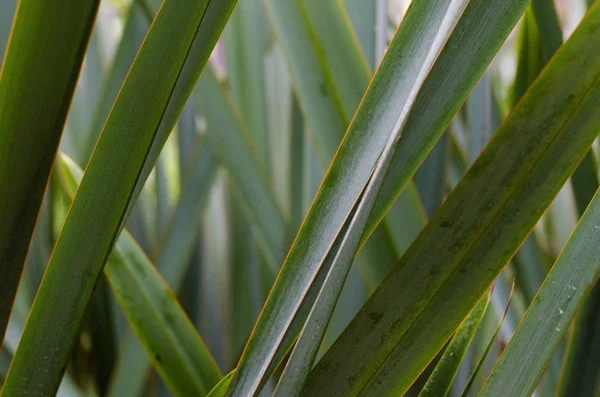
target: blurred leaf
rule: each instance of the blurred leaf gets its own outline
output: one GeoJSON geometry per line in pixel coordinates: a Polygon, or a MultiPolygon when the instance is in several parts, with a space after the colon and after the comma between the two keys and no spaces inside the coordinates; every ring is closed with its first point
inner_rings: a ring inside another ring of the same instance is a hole
{"type": "Polygon", "coordinates": [[[230,284],[229,309],[230,335],[230,356],[229,361],[234,367],[243,350],[262,305],[262,300],[258,301],[259,297],[257,273],[258,259],[252,246],[253,241],[250,226],[246,220],[241,201],[233,192],[235,186],[231,182],[228,186],[227,208],[228,236],[230,284]]]}
{"type": "Polygon", "coordinates": [[[266,257],[272,272],[272,278],[276,274],[280,261],[283,260],[286,240],[286,228],[284,218],[265,177],[267,173],[264,167],[251,147],[249,140],[248,131],[242,122],[229,97],[217,79],[213,70],[210,66],[202,73],[192,98],[200,112],[206,118],[208,139],[211,143],[220,159],[226,166],[231,176],[236,182],[235,187],[246,203],[248,212],[252,225],[255,229],[257,240],[266,257]]]}
{"type": "MultiPolygon", "coordinates": [[[[120,236],[104,270],[107,279],[132,328],[142,343],[154,365],[175,395],[205,395],[221,376],[212,357],[171,291],[154,267],[126,230],[120,236]]],[[[83,173],[73,161],[65,156],[61,156],[61,166],[65,187],[69,196],[73,198],[83,173]]]]}
{"type": "MultiPolygon", "coordinates": [[[[66,2],[60,7],[45,1],[33,0],[22,0],[19,6],[1,72],[0,87],[0,168],[0,191],[11,193],[0,196],[0,341],[3,338],[34,228],[75,87],[98,7],[99,0],[81,2],[77,0],[66,2]]],[[[5,5],[3,0],[2,14],[10,15],[10,2],[5,5]]]]}
{"type": "Polygon", "coordinates": [[[376,43],[376,4],[377,0],[344,0],[346,10],[364,54],[367,64],[371,70],[375,69],[377,59],[375,51],[376,43]]]}
{"type": "Polygon", "coordinates": [[[17,4],[17,0],[4,0],[0,5],[0,65],[4,57],[7,46],[13,20],[17,4]]]}
{"type": "Polygon", "coordinates": [[[57,389],[82,318],[94,286],[121,228],[132,194],[162,118],[195,34],[201,23],[207,3],[195,1],[181,2],[167,1],[162,7],[139,52],[111,112],[73,202],[49,263],[3,389],[3,393],[10,394],[18,393],[53,394],[57,389]],[[31,361],[31,357],[44,357],[44,360],[31,361]]]}
{"type": "MultiPolygon", "coordinates": [[[[192,153],[187,169],[183,190],[168,226],[162,235],[161,250],[157,264],[157,269],[169,288],[174,291],[179,291],[185,276],[194,245],[198,223],[204,210],[208,196],[216,171],[216,160],[211,148],[207,145],[204,139],[199,139],[192,147],[192,153]]],[[[122,344],[116,368],[111,380],[108,395],[118,397],[125,395],[130,396],[140,395],[150,364],[140,344],[133,337],[132,333],[127,333],[122,344]]]]}
{"type": "Polygon", "coordinates": [[[468,147],[469,157],[469,163],[472,164],[483,150],[491,138],[493,133],[492,112],[492,105],[493,99],[491,89],[491,81],[489,73],[485,73],[475,87],[466,103],[467,113],[467,119],[469,127],[468,147]]]}
{"type": "Polygon", "coordinates": [[[432,216],[443,201],[449,148],[450,131],[446,130],[440,138],[418,170],[415,174],[414,179],[417,188],[424,208],[428,217],[432,216]]]}
{"type": "Polygon", "coordinates": [[[563,43],[563,36],[557,12],[556,13],[555,5],[553,0],[533,0],[532,3],[533,12],[540,34],[541,53],[542,57],[542,63],[546,64],[563,43]]]}
{"type": "Polygon", "coordinates": [[[597,77],[600,72],[600,53],[594,50],[600,39],[594,32],[600,19],[588,16],[548,65],[481,155],[365,306],[312,371],[304,395],[340,393],[347,395],[376,395],[388,393],[402,394],[450,336],[481,294],[488,288],[528,234],[596,138],[600,115],[592,110],[598,106],[600,95],[597,77]]]}
{"type": "MultiPolygon", "coordinates": [[[[325,179],[273,289],[240,362],[229,393],[253,393],[269,374],[268,369],[275,355],[288,349],[304,316],[296,314],[304,297],[311,295],[310,286],[316,288],[315,277],[321,277],[320,269],[348,215],[351,211],[397,121],[398,109],[402,109],[418,74],[436,35],[424,32],[431,30],[436,33],[448,5],[444,2],[420,2],[413,3],[364,99],[325,179]],[[285,337],[290,342],[280,345],[288,329],[295,330],[285,337]],[[415,54],[410,57],[403,56],[408,52],[415,54]],[[289,325],[296,315],[296,324],[289,325]]],[[[424,84],[410,113],[397,151],[364,238],[372,231],[414,172],[419,163],[437,139],[525,8],[527,1],[499,2],[493,7],[479,5],[479,1],[472,0],[424,84]],[[470,34],[476,28],[478,35],[470,34]],[[438,86],[445,86],[441,92],[438,86]]]]}
{"type": "Polygon", "coordinates": [[[264,165],[268,164],[269,158],[265,102],[265,91],[263,68],[263,31],[266,21],[261,0],[243,0],[233,13],[223,35],[226,55],[227,78],[233,99],[248,130],[251,146],[256,151],[258,158],[264,165]]]}
{"type": "Polygon", "coordinates": [[[420,393],[418,397],[423,397],[430,396],[435,397],[448,395],[455,377],[479,326],[487,309],[492,293],[488,290],[479,301],[463,321],[448,345],[430,377],[420,393]]]}

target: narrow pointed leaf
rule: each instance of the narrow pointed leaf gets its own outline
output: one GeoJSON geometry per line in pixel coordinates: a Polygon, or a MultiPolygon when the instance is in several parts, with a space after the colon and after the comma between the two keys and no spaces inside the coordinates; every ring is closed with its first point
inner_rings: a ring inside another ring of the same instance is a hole
{"type": "MultiPolygon", "coordinates": [[[[600,323],[598,314],[600,307],[600,284],[596,282],[595,286],[586,299],[572,325],[564,358],[556,396],[565,397],[573,395],[592,397],[600,391],[600,366],[597,362],[600,355],[600,323]]],[[[592,149],[590,150],[571,177],[571,181],[578,214],[582,215],[593,197],[599,185],[597,161],[592,149]]],[[[550,364],[554,364],[554,359],[550,364]]]]}
{"type": "Polygon", "coordinates": [[[91,293],[119,232],[130,200],[178,77],[206,8],[207,1],[166,1],[154,22],[119,94],[78,190],[49,263],[3,389],[3,394],[28,393],[35,395],[53,394],[57,389],[91,293]],[[44,357],[44,360],[31,361],[31,357],[44,357]]]}
{"type": "MultiPolygon", "coordinates": [[[[74,90],[99,4],[98,0],[83,1],[71,0],[59,6],[43,0],[24,0],[19,2],[7,50],[0,73],[0,158],[0,191],[8,193],[0,195],[0,342],[3,338],[30,242],[74,90]]],[[[6,4],[2,4],[2,13],[8,12],[6,4]]]]}
{"type": "Polygon", "coordinates": [[[235,369],[232,371],[220,380],[218,384],[214,387],[208,395],[207,397],[222,397],[224,396],[236,370],[235,369]]]}

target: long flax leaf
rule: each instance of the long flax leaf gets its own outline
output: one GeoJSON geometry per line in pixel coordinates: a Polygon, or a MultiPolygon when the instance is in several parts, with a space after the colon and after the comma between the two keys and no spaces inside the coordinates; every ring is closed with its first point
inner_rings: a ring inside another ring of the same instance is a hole
{"type": "Polygon", "coordinates": [[[0,242],[0,342],[3,338],[11,309],[56,152],[99,4],[99,0],[82,1],[70,0],[59,6],[43,0],[21,0],[19,4],[6,54],[0,73],[0,178],[0,242]]]}
{"type": "Polygon", "coordinates": [[[207,1],[165,1],[141,48],[116,101],[78,190],[54,250],[2,391],[5,396],[23,393],[34,395],[53,394],[57,389],[79,327],[80,322],[98,277],[117,237],[134,189],[191,45],[207,6],[207,1]],[[32,361],[30,357],[43,357],[43,360],[32,361]]]}

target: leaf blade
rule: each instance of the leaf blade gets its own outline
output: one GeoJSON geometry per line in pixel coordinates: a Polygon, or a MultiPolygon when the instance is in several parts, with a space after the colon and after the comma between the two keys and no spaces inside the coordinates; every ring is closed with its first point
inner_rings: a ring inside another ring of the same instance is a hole
{"type": "Polygon", "coordinates": [[[156,18],[121,90],[73,202],[39,290],[20,344],[8,374],[3,390],[7,394],[26,392],[50,394],[56,391],[82,316],[95,283],[119,231],[134,189],[175,84],[207,5],[206,1],[173,2],[167,0],[156,18]],[[85,235],[93,235],[96,239],[94,244],[86,244],[85,235]],[[33,366],[30,357],[47,357],[44,361],[37,362],[33,366]],[[50,326],[53,343],[48,343],[45,336],[50,326]],[[160,77],[148,80],[147,70],[160,77]],[[72,263],[82,264],[75,269],[68,266],[72,263]],[[64,283],[73,287],[64,289],[64,283]],[[127,134],[120,133],[126,128],[127,134]]]}
{"type": "Polygon", "coordinates": [[[71,1],[58,8],[44,1],[30,1],[20,1],[0,75],[0,167],[0,190],[11,193],[0,197],[0,314],[0,340],[3,339],[25,259],[69,107],[99,4],[98,0],[82,2],[71,1]]]}

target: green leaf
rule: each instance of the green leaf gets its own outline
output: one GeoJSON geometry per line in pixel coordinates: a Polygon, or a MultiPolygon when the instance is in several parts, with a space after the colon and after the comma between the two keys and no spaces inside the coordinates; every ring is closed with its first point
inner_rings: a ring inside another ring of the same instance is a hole
{"type": "MultiPolygon", "coordinates": [[[[600,201],[596,195],[557,261],[553,267],[510,342],[487,381],[479,396],[527,396],[531,395],[550,360],[581,304],[592,288],[600,273],[600,236],[598,222],[600,215],[600,201]]],[[[600,7],[595,7],[595,12],[591,12],[582,23],[592,29],[600,28],[600,7]]],[[[596,81],[595,90],[600,92],[599,85],[596,81]]]]}
{"type": "Polygon", "coordinates": [[[85,1],[71,0],[58,7],[46,1],[20,0],[1,73],[0,86],[0,182],[0,192],[11,192],[0,196],[0,342],[3,338],[30,242],[72,97],[99,4],[98,0],[85,1]]]}
{"type": "MultiPolygon", "coordinates": [[[[205,395],[221,376],[214,360],[170,289],[129,233],[125,230],[121,234],[108,260],[104,273],[129,323],[141,342],[155,367],[175,395],[205,395]]],[[[71,159],[63,155],[61,159],[61,168],[66,189],[69,197],[73,198],[83,173],[71,159]]]]}
{"type": "Polygon", "coordinates": [[[53,394],[57,389],[91,293],[120,230],[134,189],[181,70],[205,11],[207,2],[189,1],[165,1],[142,46],[114,105],[76,195],[49,263],[3,389],[4,394],[27,393],[35,395],[53,394]],[[31,357],[44,357],[44,360],[31,361],[31,357]]]}
{"type": "MultiPolygon", "coordinates": [[[[240,362],[229,393],[251,393],[268,374],[269,366],[278,349],[285,352],[290,344],[280,345],[288,329],[294,329],[294,324],[290,325],[310,287],[368,179],[397,120],[398,110],[403,108],[419,72],[448,6],[445,2],[418,2],[412,4],[373,81],[356,115],[289,254],[240,362]],[[404,56],[409,51],[412,57],[404,56]]],[[[466,11],[424,84],[409,115],[399,146],[370,221],[370,225],[363,238],[375,227],[414,172],[419,163],[437,139],[525,8],[526,1],[499,2],[496,7],[485,6],[478,1],[472,0],[466,11]],[[446,88],[442,91],[438,90],[439,85],[446,88]],[[476,29],[478,34],[470,34],[476,29]]],[[[297,316],[297,322],[301,322],[302,316],[297,316]]]]}
{"type": "Polygon", "coordinates": [[[236,369],[234,369],[228,374],[220,380],[218,384],[214,387],[208,395],[207,397],[220,397],[224,396],[234,375],[236,371],[236,369]]]}
{"type": "Polygon", "coordinates": [[[448,345],[430,377],[420,393],[418,397],[425,397],[429,396],[436,397],[446,396],[449,392],[455,377],[479,326],[487,309],[492,293],[488,290],[469,314],[463,321],[448,345]]]}
{"type": "Polygon", "coordinates": [[[305,390],[307,396],[329,394],[359,395],[402,394],[447,340],[478,298],[493,281],[523,241],[596,138],[600,115],[593,111],[600,102],[599,76],[600,72],[600,55],[595,49],[600,39],[595,33],[600,21],[596,12],[595,18],[588,16],[569,40],[554,57],[481,155],[365,306],[312,371],[305,390]]]}
{"type": "Polygon", "coordinates": [[[195,395],[205,395],[221,376],[214,360],[172,293],[132,238],[127,232],[123,232],[121,239],[117,241],[116,248],[109,260],[105,271],[110,284],[133,329],[145,348],[154,366],[174,395],[184,396],[195,395]]]}

